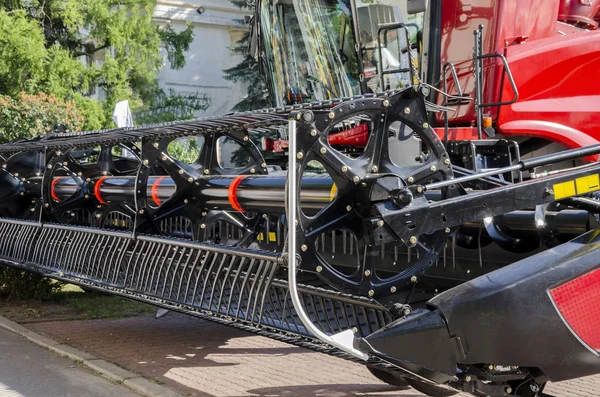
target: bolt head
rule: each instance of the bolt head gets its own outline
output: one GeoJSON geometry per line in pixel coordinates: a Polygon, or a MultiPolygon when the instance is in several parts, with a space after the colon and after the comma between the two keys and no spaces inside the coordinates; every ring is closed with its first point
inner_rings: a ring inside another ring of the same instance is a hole
{"type": "Polygon", "coordinates": [[[364,275],[368,277],[369,276],[371,275],[371,271],[367,269],[366,271],[365,269],[364,275]]]}
{"type": "Polygon", "coordinates": [[[383,107],[389,107],[390,104],[389,99],[388,101],[387,99],[383,101],[383,107]]]}
{"type": "Polygon", "coordinates": [[[86,178],[86,182],[89,182],[87,183],[91,182],[91,179],[90,178],[86,178]]]}
{"type": "Polygon", "coordinates": [[[384,226],[384,222],[383,220],[379,220],[377,223],[377,226],[380,227],[384,226]]]}
{"type": "Polygon", "coordinates": [[[349,204],[346,208],[346,209],[349,213],[352,209],[352,208],[349,204]]]}
{"type": "Polygon", "coordinates": [[[202,213],[202,216],[206,216],[207,214],[206,210],[205,212],[204,210],[202,213]]]}
{"type": "Polygon", "coordinates": [[[164,154],[161,158],[162,161],[166,161],[167,160],[167,156],[165,155],[164,154]]]}
{"type": "Polygon", "coordinates": [[[449,234],[451,231],[451,229],[449,228],[445,228],[445,233],[449,234]]]}
{"type": "Polygon", "coordinates": [[[144,161],[143,159],[143,164],[144,166],[148,166],[149,164],[149,162],[146,158],[144,161]]]}
{"type": "Polygon", "coordinates": [[[355,176],[354,178],[353,176],[353,181],[354,183],[358,183],[360,180],[361,179],[357,176],[355,176]]]}
{"type": "Polygon", "coordinates": [[[52,167],[52,164],[48,164],[47,167],[48,169],[52,169],[53,165],[52,167]]]}
{"type": "Polygon", "coordinates": [[[308,248],[307,249],[307,245],[303,244],[301,247],[301,251],[306,252],[308,248]]]}
{"type": "Polygon", "coordinates": [[[342,172],[346,173],[348,171],[348,167],[346,166],[342,166],[342,169],[341,167],[342,172]]]}
{"type": "Polygon", "coordinates": [[[267,166],[267,164],[265,163],[261,163],[261,168],[266,168],[267,166]]]}
{"type": "Polygon", "coordinates": [[[450,165],[451,162],[450,159],[445,159],[444,161],[444,165],[450,165]]]}
{"type": "Polygon", "coordinates": [[[414,177],[410,176],[412,177],[408,177],[407,181],[409,182],[407,183],[413,183],[414,181],[414,177]]]}
{"type": "Polygon", "coordinates": [[[425,129],[429,128],[429,124],[426,122],[424,123],[423,123],[422,127],[425,129]]]}
{"type": "Polygon", "coordinates": [[[321,154],[326,154],[327,150],[325,147],[321,147],[323,148],[319,148],[321,149],[319,150],[321,154]]]}
{"type": "Polygon", "coordinates": [[[45,203],[44,206],[46,208],[50,207],[49,206],[49,203],[45,203]]]}
{"type": "Polygon", "coordinates": [[[511,394],[512,392],[512,388],[509,386],[507,386],[505,390],[507,394],[511,394]]]}
{"type": "Polygon", "coordinates": [[[250,168],[250,173],[253,174],[257,171],[253,168],[251,170],[250,168]]]}
{"type": "Polygon", "coordinates": [[[333,112],[329,112],[328,115],[329,119],[331,119],[335,118],[335,113],[333,112]]]}
{"type": "Polygon", "coordinates": [[[418,186],[416,190],[418,193],[422,193],[423,192],[423,188],[420,186],[418,186]]]}
{"type": "Polygon", "coordinates": [[[159,146],[158,142],[154,142],[152,146],[155,148],[158,148],[159,146]]]}
{"type": "Polygon", "coordinates": [[[378,167],[376,166],[372,166],[371,168],[371,172],[374,173],[378,172],[378,167]]]}
{"type": "Polygon", "coordinates": [[[418,279],[417,278],[416,276],[412,276],[410,280],[412,283],[416,283],[418,279]]]}
{"type": "Polygon", "coordinates": [[[206,168],[203,172],[204,175],[208,175],[209,174],[209,170],[207,169],[206,168]]]}
{"type": "Polygon", "coordinates": [[[435,172],[437,169],[433,164],[430,168],[431,173],[432,172],[435,172]]]}
{"type": "Polygon", "coordinates": [[[405,115],[411,114],[409,113],[411,112],[410,108],[407,107],[403,109],[405,110],[403,111],[405,115]]]}
{"type": "Polygon", "coordinates": [[[86,198],[84,199],[89,199],[90,196],[86,194],[84,197],[86,198]]]}
{"type": "Polygon", "coordinates": [[[179,175],[183,175],[184,174],[184,170],[180,169],[178,172],[179,175]]]}
{"type": "Polygon", "coordinates": [[[249,137],[248,136],[244,136],[243,139],[244,142],[248,142],[249,141],[249,137]]]}
{"type": "Polygon", "coordinates": [[[312,129],[310,133],[312,137],[313,135],[313,137],[317,136],[318,132],[317,134],[317,130],[313,129],[312,129]]]}
{"type": "Polygon", "coordinates": [[[415,236],[411,236],[409,239],[410,244],[416,244],[417,242],[417,237],[415,236]]]}
{"type": "Polygon", "coordinates": [[[323,269],[322,266],[321,267],[320,265],[316,267],[316,271],[319,273],[322,272],[323,269]]]}
{"type": "Polygon", "coordinates": [[[490,364],[489,366],[488,364],[488,369],[490,370],[494,370],[494,365],[490,364]]]}
{"type": "Polygon", "coordinates": [[[145,213],[144,209],[141,209],[137,212],[140,214],[144,214],[145,213]]]}
{"type": "Polygon", "coordinates": [[[62,153],[60,151],[56,151],[55,154],[57,156],[61,156],[62,153]]]}
{"type": "Polygon", "coordinates": [[[7,168],[7,165],[6,164],[2,164],[2,168],[5,169],[7,168]]]}
{"type": "Polygon", "coordinates": [[[468,376],[465,377],[465,381],[467,382],[471,382],[472,381],[472,377],[468,375],[468,376]]]}
{"type": "Polygon", "coordinates": [[[101,214],[96,214],[95,217],[96,219],[100,219],[101,218],[101,214]]]}
{"type": "Polygon", "coordinates": [[[20,192],[20,195],[23,196],[26,194],[24,192],[20,192]]]}
{"type": "Polygon", "coordinates": [[[188,180],[189,183],[192,183],[194,179],[191,177],[189,177],[188,180]]]}
{"type": "Polygon", "coordinates": [[[201,229],[205,229],[206,227],[206,225],[205,224],[201,224],[200,227],[201,229]]]}
{"type": "Polygon", "coordinates": [[[390,291],[391,293],[395,293],[397,290],[398,289],[394,286],[392,286],[391,288],[390,286],[390,291]]]}
{"type": "Polygon", "coordinates": [[[188,199],[184,199],[184,203],[186,204],[190,202],[189,201],[188,199]]]}
{"type": "Polygon", "coordinates": [[[303,158],[303,154],[302,152],[298,152],[296,155],[297,159],[301,159],[303,158]]]}
{"type": "Polygon", "coordinates": [[[369,290],[368,292],[368,296],[370,297],[374,296],[375,293],[374,290],[369,290]]]}

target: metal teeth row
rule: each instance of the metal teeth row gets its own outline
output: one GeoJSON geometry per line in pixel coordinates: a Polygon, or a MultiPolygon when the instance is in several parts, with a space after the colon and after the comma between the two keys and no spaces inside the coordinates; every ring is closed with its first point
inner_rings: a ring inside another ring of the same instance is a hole
{"type": "Polygon", "coordinates": [[[332,100],[318,101],[310,103],[238,113],[232,115],[166,123],[130,128],[112,129],[56,134],[40,140],[18,143],[9,143],[0,145],[0,153],[12,154],[16,152],[38,150],[65,150],[100,145],[109,145],[133,143],[144,137],[155,138],[171,137],[175,138],[192,135],[208,134],[218,132],[241,132],[250,129],[283,126],[287,124],[287,119],[286,115],[293,111],[308,109],[325,109],[354,100],[373,98],[389,98],[402,90],[397,90],[383,93],[368,94],[332,100]]]}

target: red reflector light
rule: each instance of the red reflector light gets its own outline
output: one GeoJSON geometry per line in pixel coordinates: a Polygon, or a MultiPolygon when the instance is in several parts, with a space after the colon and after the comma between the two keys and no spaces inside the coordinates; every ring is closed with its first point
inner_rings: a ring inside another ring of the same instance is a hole
{"type": "Polygon", "coordinates": [[[550,294],[554,302],[560,313],[571,329],[581,340],[591,348],[600,352],[600,268],[574,279],[551,290],[550,294]]]}

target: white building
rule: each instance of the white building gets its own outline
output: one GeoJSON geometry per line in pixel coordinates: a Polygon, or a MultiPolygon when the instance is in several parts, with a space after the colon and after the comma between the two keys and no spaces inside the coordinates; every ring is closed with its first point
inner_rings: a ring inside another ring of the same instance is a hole
{"type": "Polygon", "coordinates": [[[158,77],[160,87],[166,90],[172,89],[183,94],[192,94],[196,93],[205,94],[210,98],[211,104],[206,111],[196,113],[197,117],[223,114],[231,111],[232,107],[245,95],[246,89],[239,83],[235,83],[225,80],[223,70],[236,65],[241,61],[241,57],[230,50],[247,30],[247,26],[239,23],[248,14],[248,10],[241,10],[235,6],[228,0],[158,0],[155,15],[157,23],[169,23],[177,30],[183,30],[187,21],[193,24],[195,34],[194,39],[190,46],[190,50],[186,54],[186,66],[179,70],[172,70],[164,53],[165,65],[158,77]]]}

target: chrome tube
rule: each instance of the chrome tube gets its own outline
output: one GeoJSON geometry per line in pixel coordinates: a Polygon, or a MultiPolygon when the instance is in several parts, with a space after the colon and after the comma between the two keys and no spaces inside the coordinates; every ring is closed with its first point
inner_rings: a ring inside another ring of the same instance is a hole
{"type": "Polygon", "coordinates": [[[297,189],[297,184],[298,172],[296,158],[297,149],[296,146],[296,121],[290,118],[289,125],[288,177],[286,187],[286,211],[288,230],[288,282],[290,295],[295,311],[305,327],[307,331],[323,342],[333,346],[354,356],[365,361],[369,358],[368,354],[359,350],[354,347],[354,343],[357,339],[354,335],[354,331],[349,329],[330,336],[321,331],[315,326],[307,315],[299,296],[296,276],[297,266],[296,223],[298,210],[297,189]]]}

